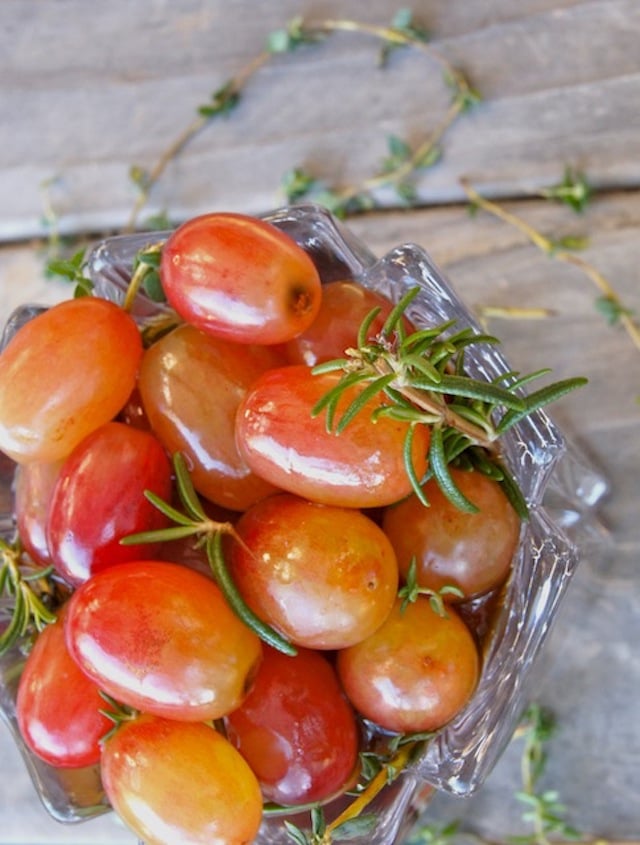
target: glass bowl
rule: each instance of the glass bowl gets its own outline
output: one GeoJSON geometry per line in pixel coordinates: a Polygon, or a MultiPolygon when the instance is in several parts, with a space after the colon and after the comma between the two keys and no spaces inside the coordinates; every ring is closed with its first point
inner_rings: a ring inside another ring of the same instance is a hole
{"type": "MultiPolygon", "coordinates": [[[[462,797],[473,793],[484,781],[509,742],[523,710],[545,640],[578,561],[581,538],[588,536],[595,509],[606,488],[604,480],[584,461],[545,412],[539,410],[510,430],[503,439],[504,459],[524,493],[532,514],[524,528],[509,578],[483,643],[483,668],[478,686],[468,705],[428,743],[423,753],[392,783],[384,788],[367,812],[375,812],[376,828],[350,841],[357,845],[389,845],[402,841],[437,789],[462,797]]],[[[422,288],[407,313],[419,328],[454,320],[456,330],[466,327],[481,331],[468,309],[422,248],[412,244],[399,245],[379,260],[341,223],[317,205],[303,205],[277,210],[264,218],[291,235],[312,257],[324,282],[351,277],[397,301],[412,286],[422,288]]],[[[66,771],[53,769],[30,754],[21,741],[15,721],[15,692],[24,656],[17,647],[0,661],[0,714],[11,729],[45,809],[59,822],[74,823],[109,811],[96,768],[66,771]]],[[[89,255],[87,269],[97,295],[121,303],[136,254],[142,247],[163,239],[167,232],[111,237],[98,244],[89,255]]],[[[488,344],[469,347],[466,363],[471,376],[491,380],[512,370],[499,349],[488,344]]],[[[7,458],[0,459],[0,529],[6,538],[13,533],[11,494],[13,466],[7,458]]],[[[280,817],[265,820],[257,843],[290,843],[280,817]]],[[[18,309],[7,322],[2,344],[40,308],[26,305],[18,309]]],[[[139,295],[131,313],[142,322],[165,308],[139,295]]],[[[344,805],[339,801],[324,808],[328,820],[344,805]]],[[[288,817],[304,828],[309,814],[288,817]]]]}

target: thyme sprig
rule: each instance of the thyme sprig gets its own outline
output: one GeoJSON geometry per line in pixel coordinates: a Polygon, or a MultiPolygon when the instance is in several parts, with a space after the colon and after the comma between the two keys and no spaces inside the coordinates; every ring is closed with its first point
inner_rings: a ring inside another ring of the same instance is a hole
{"type": "Polygon", "coordinates": [[[547,759],[547,746],[555,731],[555,720],[551,712],[534,702],[527,708],[514,737],[524,737],[524,744],[521,759],[521,788],[516,794],[516,798],[524,805],[523,820],[532,826],[532,834],[514,837],[511,841],[520,845],[550,845],[551,839],[555,840],[560,837],[566,840],[576,840],[582,835],[564,819],[565,807],[561,804],[557,791],[553,790],[540,791],[538,787],[539,781],[545,770],[547,759]]]}
{"type": "Polygon", "coordinates": [[[125,311],[130,311],[137,296],[141,289],[154,301],[164,301],[165,299],[160,280],[159,269],[164,241],[157,241],[145,247],[137,252],[132,270],[132,275],[128,285],[124,301],[122,306],[125,311]]]}
{"type": "Polygon", "coordinates": [[[266,643],[286,654],[295,655],[297,650],[289,641],[258,617],[248,606],[235,585],[226,563],[223,546],[223,539],[226,535],[241,543],[232,522],[220,522],[209,517],[205,512],[191,480],[186,461],[182,454],[178,452],[173,457],[176,487],[181,510],[168,503],[151,491],[145,491],[145,497],[175,525],[169,527],[129,535],[120,541],[124,545],[163,542],[194,537],[197,546],[204,547],[213,576],[228,603],[237,616],[266,643]]]}
{"type": "MultiPolygon", "coordinates": [[[[513,795],[523,806],[522,821],[530,828],[526,832],[506,837],[503,841],[509,845],[557,845],[562,842],[587,841],[579,831],[565,819],[565,806],[561,803],[559,793],[555,790],[540,790],[540,781],[546,769],[549,742],[555,734],[556,722],[553,714],[538,703],[532,702],[526,709],[511,742],[523,741],[520,759],[520,785],[513,795]]],[[[488,840],[467,829],[461,818],[442,825],[420,825],[411,833],[406,845],[455,845],[459,841],[470,841],[482,845],[499,845],[493,840],[488,840]]],[[[601,840],[595,840],[592,845],[605,842],[601,840]]]]}
{"type": "MultiPolygon", "coordinates": [[[[576,267],[595,285],[600,294],[596,301],[596,307],[606,318],[610,324],[620,324],[624,329],[636,348],[640,351],[640,326],[633,311],[626,306],[608,279],[591,263],[568,246],[575,246],[571,243],[554,241],[539,231],[527,221],[502,205],[483,196],[467,180],[462,180],[462,186],[474,209],[479,208],[489,213],[518,230],[543,253],[556,260],[576,267]]],[[[574,188],[581,196],[586,189],[574,188]]],[[[554,189],[550,189],[549,197],[554,198],[554,189]]],[[[562,184],[555,190],[561,190],[562,184]]],[[[566,190],[572,190],[570,184],[566,190]]]]}
{"type": "Polygon", "coordinates": [[[406,742],[401,741],[394,747],[390,756],[380,762],[375,773],[350,804],[331,822],[326,822],[322,808],[318,807],[311,809],[311,828],[309,833],[287,820],[283,821],[288,837],[297,845],[331,845],[335,841],[345,841],[351,838],[372,833],[377,822],[377,814],[365,812],[383,788],[393,782],[408,767],[418,751],[424,747],[424,739],[411,739],[406,742]]]}
{"type": "Polygon", "coordinates": [[[405,582],[398,592],[398,596],[401,600],[401,612],[403,612],[409,604],[415,602],[421,595],[427,597],[434,612],[442,617],[447,617],[446,602],[446,596],[454,596],[459,599],[464,599],[464,592],[454,585],[445,585],[437,590],[421,586],[418,581],[416,559],[414,555],[410,562],[405,582]]]}
{"type": "MultiPolygon", "coordinates": [[[[324,191],[324,204],[339,216],[372,207],[373,199],[372,192],[381,186],[394,185],[400,198],[407,202],[415,200],[415,193],[411,179],[417,170],[435,163],[439,155],[439,142],[457,117],[479,101],[480,97],[462,71],[456,67],[429,41],[427,32],[414,18],[410,9],[402,8],[395,13],[389,26],[378,26],[351,19],[332,19],[306,20],[300,16],[294,17],[283,27],[266,36],[264,48],[234,75],[215,89],[207,102],[197,107],[196,115],[170,143],[150,168],[132,164],[129,175],[138,192],[124,232],[133,232],[137,226],[139,217],[153,190],[167,168],[212,120],[227,116],[239,105],[245,90],[254,76],[266,65],[278,57],[315,44],[338,32],[356,33],[377,39],[382,45],[379,65],[385,66],[391,53],[398,48],[409,47],[419,51],[440,66],[445,83],[451,91],[451,105],[443,120],[429,136],[391,169],[383,167],[381,172],[361,186],[344,188],[340,192],[324,191]]],[[[294,179],[295,169],[285,177],[285,182],[294,179]]],[[[313,179],[305,188],[306,193],[316,184],[313,179]]]]}
{"type": "Polygon", "coordinates": [[[8,625],[0,633],[0,655],[4,654],[31,630],[39,632],[56,619],[55,612],[50,606],[55,590],[49,579],[53,567],[35,567],[25,560],[20,542],[12,543],[0,538],[0,623],[4,613],[10,613],[8,625]]]}
{"type": "Polygon", "coordinates": [[[527,394],[521,389],[549,371],[543,370],[524,376],[510,372],[490,383],[473,378],[466,374],[464,352],[472,344],[498,344],[497,338],[465,328],[452,333],[454,321],[406,334],[401,319],[421,289],[417,286],[410,289],[393,308],[377,336],[368,338],[369,329],[380,309],[372,309],[360,326],[356,347],[346,350],[346,357],[332,360],[314,367],[314,374],[342,372],[337,384],[321,397],[312,410],[313,417],[325,413],[327,430],[340,435],[356,415],[375,404],[371,412],[374,419],[384,416],[409,423],[404,448],[405,469],[417,496],[427,505],[422,480],[417,477],[412,460],[415,425],[428,425],[431,430],[429,453],[429,477],[434,477],[444,494],[461,510],[474,512],[478,509],[458,489],[449,471],[449,465],[462,460],[502,482],[506,493],[522,518],[526,518],[526,503],[500,460],[499,438],[525,417],[586,383],[584,378],[564,379],[527,394]],[[344,403],[346,391],[358,386],[356,397],[344,403]]]}
{"type": "Polygon", "coordinates": [[[432,167],[440,160],[442,139],[460,116],[479,101],[480,97],[461,74],[449,71],[446,80],[453,92],[449,107],[439,123],[419,144],[413,146],[398,136],[392,135],[387,138],[388,154],[383,160],[377,173],[359,183],[336,188],[325,186],[305,169],[298,166],[286,171],[281,181],[281,187],[288,202],[296,202],[302,199],[313,200],[323,205],[340,219],[352,214],[373,209],[377,205],[376,194],[381,188],[392,187],[403,205],[415,205],[418,199],[415,180],[420,171],[432,167]]]}

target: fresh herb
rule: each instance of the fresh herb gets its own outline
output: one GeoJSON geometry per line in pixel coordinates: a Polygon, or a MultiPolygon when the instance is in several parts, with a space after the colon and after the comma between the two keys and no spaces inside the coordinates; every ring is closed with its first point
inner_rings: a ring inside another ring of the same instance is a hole
{"type": "MultiPolygon", "coordinates": [[[[558,792],[554,790],[540,790],[540,781],[545,771],[548,758],[548,744],[555,734],[556,724],[553,713],[535,702],[528,706],[514,735],[512,742],[524,741],[520,761],[521,783],[514,796],[523,806],[522,821],[531,829],[527,832],[507,837],[505,841],[509,845],[554,845],[583,838],[581,833],[565,819],[566,808],[560,801],[558,792]]],[[[462,820],[458,819],[441,826],[428,824],[416,826],[406,845],[449,845],[456,842],[459,834],[462,840],[470,839],[481,845],[497,845],[464,829],[462,820]]]]}
{"type": "Polygon", "coordinates": [[[421,825],[412,833],[407,841],[406,845],[449,845],[453,841],[460,828],[460,822],[456,820],[440,825],[421,825]]]}
{"type": "MultiPolygon", "coordinates": [[[[624,329],[636,348],[640,351],[640,326],[633,311],[626,306],[607,278],[594,266],[582,256],[576,254],[573,250],[576,245],[575,238],[570,241],[571,249],[567,248],[567,241],[555,241],[547,237],[526,221],[500,204],[484,197],[467,182],[463,180],[462,186],[474,209],[482,209],[515,228],[522,233],[540,250],[553,259],[575,266],[587,276],[600,292],[600,296],[596,301],[596,309],[604,315],[608,322],[615,325],[620,324],[624,329]]],[[[553,194],[556,189],[549,189],[553,194]]]]}
{"type": "Polygon", "coordinates": [[[180,453],[175,453],[173,460],[177,491],[182,510],[176,508],[150,491],[145,492],[146,498],[175,525],[167,528],[138,533],[128,536],[120,541],[123,545],[163,542],[194,536],[197,546],[204,546],[214,578],[230,606],[239,618],[265,642],[285,654],[294,655],[298,652],[291,643],[263,621],[248,607],[237,588],[229,572],[224,555],[223,539],[226,535],[237,542],[241,542],[231,522],[219,522],[208,517],[203,508],[190,478],[185,459],[180,453]]]}
{"type": "Polygon", "coordinates": [[[140,711],[132,707],[123,704],[112,697],[102,690],[98,690],[99,695],[105,702],[105,707],[99,709],[99,713],[106,717],[112,723],[112,727],[101,737],[100,741],[101,745],[107,742],[117,731],[126,722],[135,720],[140,715],[140,711]]]}
{"type": "Polygon", "coordinates": [[[162,287],[159,272],[162,248],[165,241],[160,241],[149,245],[138,251],[134,259],[131,278],[128,285],[123,305],[124,310],[130,311],[136,298],[141,289],[154,301],[161,302],[166,300],[162,287]]]}
{"type": "Polygon", "coordinates": [[[9,614],[9,622],[0,633],[0,655],[5,653],[30,632],[39,632],[57,618],[52,608],[55,590],[50,578],[52,567],[36,568],[26,559],[19,543],[10,543],[0,538],[0,620],[3,615],[9,614]]]}
{"type": "Polygon", "coordinates": [[[521,757],[521,788],[515,795],[524,806],[523,820],[533,828],[530,834],[512,837],[510,841],[519,845],[549,845],[552,839],[574,840],[580,838],[580,833],[564,819],[565,807],[560,803],[558,793],[553,790],[539,790],[539,782],[545,770],[548,756],[547,747],[555,732],[556,724],[552,713],[534,702],[527,709],[515,736],[525,740],[521,757]]]}
{"type": "Polygon", "coordinates": [[[422,738],[399,743],[399,747],[386,759],[380,758],[374,774],[350,804],[331,822],[326,821],[321,807],[314,807],[311,812],[309,833],[286,819],[284,825],[288,836],[295,845],[329,845],[373,833],[377,823],[377,815],[365,812],[371,803],[384,787],[390,784],[404,771],[424,745],[422,738]]]}
{"type": "Polygon", "coordinates": [[[313,373],[342,372],[339,382],[322,397],[312,410],[314,416],[325,414],[327,430],[340,434],[355,416],[377,400],[371,412],[374,418],[384,416],[410,423],[405,443],[405,468],[415,493],[426,505],[423,482],[433,476],[447,498],[463,511],[476,512],[476,506],[467,500],[455,484],[448,467],[464,458],[472,466],[491,475],[503,484],[503,489],[521,518],[527,518],[527,506],[515,483],[500,460],[498,439],[525,417],[586,383],[585,378],[572,378],[553,383],[528,394],[521,389],[548,372],[544,370],[522,376],[510,372],[492,383],[470,377],[465,371],[464,352],[472,344],[497,344],[498,340],[490,335],[478,334],[468,327],[455,332],[453,322],[405,334],[401,319],[421,289],[415,286],[395,305],[376,338],[368,338],[369,329],[380,309],[373,309],[360,326],[356,347],[346,351],[346,357],[329,361],[314,367],[313,373]],[[429,475],[426,479],[417,478],[411,461],[413,426],[422,424],[430,426],[429,475]],[[348,388],[360,387],[355,398],[337,415],[338,404],[348,388]]]}
{"type": "Polygon", "coordinates": [[[542,189],[541,194],[543,197],[561,202],[567,205],[577,213],[581,213],[585,211],[592,195],[591,187],[582,173],[575,171],[571,168],[567,167],[561,182],[548,188],[542,189]]]}
{"type": "MultiPolygon", "coordinates": [[[[258,71],[274,59],[325,40],[329,35],[340,32],[351,32],[375,38],[382,43],[380,65],[385,67],[392,52],[401,47],[416,49],[440,65],[445,82],[452,92],[451,106],[441,124],[404,160],[391,170],[387,168],[361,186],[341,189],[326,188],[318,193],[316,200],[340,217],[372,209],[375,204],[372,193],[377,188],[388,185],[394,186],[398,197],[404,204],[416,202],[416,194],[411,178],[415,171],[432,165],[440,156],[439,142],[458,116],[480,101],[480,96],[461,71],[430,43],[427,31],[417,22],[409,9],[401,8],[394,15],[389,26],[377,26],[350,19],[323,19],[315,21],[296,16],[283,27],[272,32],[266,38],[265,48],[237,73],[214,90],[207,102],[198,106],[195,117],[163,151],[154,165],[150,169],[134,164],[130,169],[130,177],[138,192],[125,232],[137,229],[139,215],[149,200],[150,194],[168,166],[199,133],[213,120],[228,115],[236,109],[248,84],[258,71]]],[[[295,167],[283,177],[283,190],[292,202],[307,197],[312,187],[317,187],[315,178],[300,175],[304,172],[295,167]]]]}
{"type": "Polygon", "coordinates": [[[93,283],[85,274],[85,249],[77,250],[70,258],[52,258],[46,262],[46,274],[50,277],[59,277],[71,283],[75,286],[74,291],[74,297],[78,297],[92,294],[93,288],[93,283]]]}
{"type": "Polygon", "coordinates": [[[464,592],[453,585],[445,585],[438,590],[434,590],[426,587],[421,587],[418,582],[416,560],[415,556],[411,559],[404,585],[399,589],[398,596],[402,599],[401,608],[402,613],[409,604],[415,602],[420,595],[427,596],[430,604],[435,613],[442,617],[447,617],[446,604],[446,596],[454,596],[459,599],[464,599],[464,592]]]}

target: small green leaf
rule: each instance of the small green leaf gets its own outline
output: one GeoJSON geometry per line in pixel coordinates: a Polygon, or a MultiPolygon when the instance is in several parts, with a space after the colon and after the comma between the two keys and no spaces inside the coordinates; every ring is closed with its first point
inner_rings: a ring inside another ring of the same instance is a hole
{"type": "Polygon", "coordinates": [[[144,228],[149,231],[164,231],[172,229],[174,225],[166,211],[161,211],[147,217],[144,222],[144,228]]]}
{"type": "Polygon", "coordinates": [[[556,252],[561,251],[578,251],[586,249],[589,245],[589,238],[582,236],[568,235],[552,241],[552,251],[556,252]]]}
{"type": "Polygon", "coordinates": [[[406,354],[403,359],[406,368],[411,369],[436,384],[442,383],[442,373],[426,358],[413,354],[406,354]]]}
{"type": "Polygon", "coordinates": [[[596,299],[595,304],[596,309],[600,314],[604,316],[608,323],[612,326],[618,324],[623,316],[630,317],[634,317],[634,312],[624,306],[614,297],[604,295],[596,299]]]}
{"type": "Polygon", "coordinates": [[[334,833],[341,839],[338,841],[348,841],[369,835],[375,831],[378,821],[378,816],[372,813],[362,814],[354,818],[345,821],[334,829],[334,833]]]}
{"type": "Polygon", "coordinates": [[[145,293],[152,301],[160,303],[166,301],[166,298],[162,284],[160,275],[158,271],[153,270],[146,275],[142,286],[145,293]]]}
{"type": "Polygon", "coordinates": [[[591,198],[592,192],[591,188],[585,177],[581,172],[573,170],[571,167],[566,167],[562,181],[558,184],[542,190],[542,195],[549,199],[559,201],[567,205],[577,213],[582,213],[586,208],[591,198]]]}
{"type": "Polygon", "coordinates": [[[240,95],[238,91],[234,80],[230,80],[218,89],[212,94],[210,102],[198,108],[198,113],[206,119],[210,119],[219,115],[226,115],[234,109],[238,104],[240,99],[240,95]]]}
{"type": "Polygon", "coordinates": [[[526,413],[526,407],[524,399],[514,395],[509,391],[491,383],[479,381],[466,376],[451,375],[443,374],[440,383],[422,382],[416,382],[416,386],[422,389],[448,394],[452,396],[477,399],[499,405],[526,413]]]}
{"type": "Polygon", "coordinates": [[[312,833],[313,833],[314,837],[321,838],[324,834],[326,830],[326,824],[323,807],[317,806],[311,810],[312,833]]]}
{"type": "Polygon", "coordinates": [[[314,177],[301,168],[297,167],[287,171],[282,178],[281,185],[284,195],[289,203],[295,203],[308,196],[316,185],[316,181],[314,177]]]}
{"type": "Polygon", "coordinates": [[[501,435],[527,416],[551,403],[556,401],[574,390],[589,383],[587,378],[577,377],[556,382],[533,393],[528,395],[525,400],[524,408],[520,410],[514,408],[505,413],[496,428],[497,433],[501,435]]]}
{"type": "Polygon", "coordinates": [[[429,40],[429,32],[415,21],[413,12],[410,8],[404,7],[395,12],[391,22],[391,25],[393,29],[404,34],[417,41],[425,42],[429,40]]]}
{"type": "Polygon", "coordinates": [[[125,546],[151,543],[166,542],[182,539],[192,536],[197,536],[199,532],[199,528],[191,523],[184,525],[178,525],[170,527],[135,533],[122,538],[118,543],[125,546]]]}
{"type": "Polygon", "coordinates": [[[356,396],[350,403],[344,411],[335,429],[336,433],[340,434],[354,418],[371,400],[396,378],[395,373],[382,376],[373,381],[356,396]]]}
{"type": "Polygon", "coordinates": [[[357,342],[358,349],[364,347],[367,345],[372,324],[379,315],[381,310],[381,306],[379,306],[372,309],[365,317],[362,321],[358,329],[357,342]]]}
{"type": "Polygon", "coordinates": [[[461,492],[455,483],[448,469],[448,462],[444,447],[441,427],[436,425],[432,428],[429,452],[429,462],[431,470],[446,498],[460,510],[469,513],[477,513],[479,508],[461,492]]]}
{"type": "Polygon", "coordinates": [[[387,142],[390,155],[395,159],[399,161],[405,161],[409,159],[412,153],[411,148],[407,142],[395,134],[393,134],[387,137],[387,142]]]}
{"type": "MultiPolygon", "coordinates": [[[[315,404],[311,410],[311,416],[315,417],[324,411],[326,412],[326,430],[330,432],[334,430],[334,420],[338,402],[346,389],[368,380],[369,376],[365,373],[361,372],[353,372],[344,376],[337,385],[330,390],[315,404]]],[[[319,371],[315,368],[313,369],[314,374],[319,371]]]]}
{"type": "Polygon", "coordinates": [[[454,72],[446,72],[444,76],[445,82],[452,91],[452,102],[459,108],[462,113],[466,112],[470,110],[482,101],[482,96],[476,89],[472,87],[463,73],[456,69],[454,72]]]}
{"type": "Polygon", "coordinates": [[[385,336],[390,336],[396,328],[405,315],[408,307],[419,294],[420,290],[420,286],[414,286],[398,301],[389,314],[386,319],[381,330],[381,334],[385,336]]]}
{"type": "Polygon", "coordinates": [[[411,205],[415,203],[418,197],[417,190],[414,184],[406,179],[395,184],[395,190],[398,197],[404,204],[411,205]]]}
{"type": "Polygon", "coordinates": [[[302,830],[287,819],[285,819],[283,823],[287,836],[297,845],[309,845],[309,842],[306,836],[302,830]]]}
{"type": "Polygon", "coordinates": [[[48,277],[58,277],[71,283],[75,284],[74,297],[89,295],[93,290],[94,284],[89,278],[84,275],[85,263],[85,249],[76,251],[70,258],[52,258],[46,263],[45,272],[48,277]]]}
{"type": "Polygon", "coordinates": [[[151,178],[148,170],[138,165],[132,165],[129,170],[129,177],[133,184],[143,192],[147,190],[151,183],[151,178]]]}
{"type": "Polygon", "coordinates": [[[404,468],[413,490],[420,502],[425,506],[430,506],[422,485],[422,479],[417,475],[413,461],[413,448],[415,428],[412,424],[407,431],[403,445],[403,458],[404,468]]]}
{"type": "Polygon", "coordinates": [[[279,54],[292,52],[300,47],[318,42],[323,36],[318,33],[313,33],[304,29],[304,22],[302,16],[296,16],[290,20],[286,27],[274,31],[267,36],[266,47],[267,51],[274,54],[279,54]]]}
{"type": "Polygon", "coordinates": [[[417,157],[414,164],[417,169],[426,169],[435,165],[442,158],[442,150],[440,146],[434,145],[429,145],[419,157],[417,157]]]}
{"type": "Polygon", "coordinates": [[[173,457],[173,463],[177,488],[181,503],[192,518],[203,522],[207,520],[206,514],[203,508],[188,471],[186,460],[180,452],[176,452],[173,457]]]}

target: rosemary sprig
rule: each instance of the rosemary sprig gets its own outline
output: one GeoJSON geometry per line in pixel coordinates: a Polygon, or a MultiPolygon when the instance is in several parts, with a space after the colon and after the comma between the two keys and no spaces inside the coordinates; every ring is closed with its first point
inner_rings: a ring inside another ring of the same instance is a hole
{"type": "Polygon", "coordinates": [[[370,313],[361,326],[356,347],[346,350],[346,357],[326,362],[314,368],[313,373],[342,372],[339,382],[321,398],[312,410],[314,417],[324,412],[328,431],[340,434],[355,416],[379,398],[371,412],[374,417],[382,415],[410,423],[405,444],[405,468],[415,493],[425,502],[421,479],[416,478],[411,459],[411,441],[414,425],[428,425],[431,429],[429,471],[447,497],[460,509],[471,512],[477,509],[456,486],[448,469],[450,464],[463,458],[478,470],[491,473],[504,484],[505,492],[522,518],[526,518],[526,504],[499,459],[499,438],[523,418],[586,383],[585,378],[574,378],[556,382],[527,395],[521,388],[545,373],[541,371],[521,377],[511,373],[496,382],[481,381],[467,375],[464,366],[464,351],[470,344],[499,342],[495,338],[466,329],[447,335],[451,322],[405,336],[401,326],[402,316],[421,289],[414,286],[402,297],[375,338],[367,340],[367,329],[377,312],[370,313]],[[344,408],[341,402],[346,390],[355,386],[360,387],[355,397],[344,408]]]}
{"type": "Polygon", "coordinates": [[[48,599],[55,593],[48,579],[53,567],[40,568],[36,569],[25,564],[22,548],[19,543],[12,544],[0,538],[0,611],[8,611],[10,615],[9,623],[0,634],[0,655],[4,654],[32,629],[39,632],[56,619],[56,615],[48,605],[48,599]]]}
{"type": "Polygon", "coordinates": [[[127,705],[125,705],[115,699],[102,690],[99,690],[99,695],[105,702],[105,707],[99,709],[100,714],[106,717],[112,724],[111,728],[101,737],[100,742],[103,746],[118,730],[125,722],[135,720],[140,715],[140,711],[127,705]]]}
{"type": "Polygon", "coordinates": [[[146,498],[162,513],[176,525],[170,527],[128,535],[120,541],[124,545],[143,543],[164,542],[193,536],[199,546],[204,546],[213,576],[230,606],[237,616],[266,643],[286,654],[294,655],[298,652],[291,643],[257,616],[248,606],[237,589],[226,564],[223,548],[223,537],[229,536],[241,542],[231,522],[219,522],[208,517],[201,504],[190,477],[185,459],[180,453],[175,453],[173,460],[177,491],[182,510],[177,509],[150,491],[145,491],[146,498]]]}

